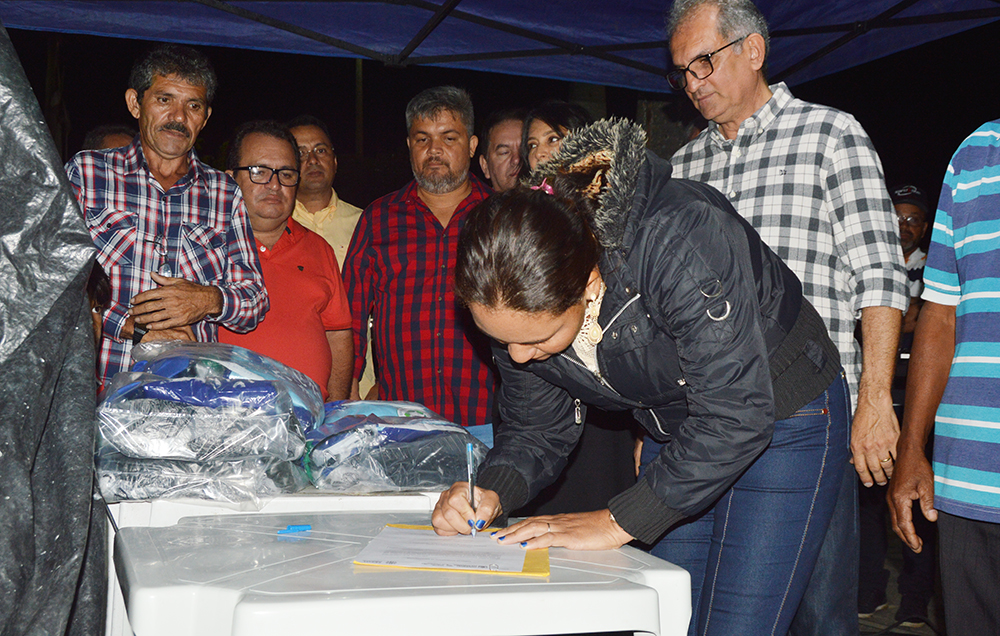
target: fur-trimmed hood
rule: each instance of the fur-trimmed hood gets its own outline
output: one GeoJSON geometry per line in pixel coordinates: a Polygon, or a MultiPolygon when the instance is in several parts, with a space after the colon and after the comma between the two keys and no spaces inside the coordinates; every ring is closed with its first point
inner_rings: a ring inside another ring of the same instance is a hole
{"type": "Polygon", "coordinates": [[[645,153],[647,135],[640,125],[623,118],[601,119],[586,127],[575,130],[562,141],[560,150],[553,158],[537,167],[528,178],[529,185],[537,185],[544,179],[560,172],[572,172],[573,166],[587,163],[588,159],[599,153],[610,154],[610,167],[604,175],[607,183],[598,197],[599,208],[593,221],[595,234],[606,249],[620,248],[637,186],[640,170],[646,160],[645,153]]]}

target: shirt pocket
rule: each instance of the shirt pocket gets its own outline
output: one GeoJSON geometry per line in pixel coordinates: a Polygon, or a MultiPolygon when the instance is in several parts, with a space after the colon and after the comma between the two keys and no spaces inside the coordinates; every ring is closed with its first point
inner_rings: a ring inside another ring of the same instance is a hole
{"type": "Polygon", "coordinates": [[[135,248],[138,236],[137,218],[134,212],[112,208],[95,209],[91,208],[86,210],[86,216],[94,241],[100,252],[102,259],[102,263],[106,268],[113,267],[124,267],[133,263],[136,255],[135,248]]]}
{"type": "Polygon", "coordinates": [[[224,281],[228,259],[227,246],[224,234],[213,227],[197,224],[183,223],[181,227],[178,254],[178,277],[203,284],[219,283],[224,281]]]}

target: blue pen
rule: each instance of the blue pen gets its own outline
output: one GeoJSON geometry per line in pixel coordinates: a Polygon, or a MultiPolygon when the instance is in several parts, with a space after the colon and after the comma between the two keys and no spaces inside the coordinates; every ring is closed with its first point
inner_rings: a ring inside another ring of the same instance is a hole
{"type": "MultiPolygon", "coordinates": [[[[469,494],[469,502],[475,517],[475,502],[474,498],[475,482],[475,471],[474,446],[471,442],[467,444],[467,460],[468,472],[469,494]]],[[[476,523],[474,522],[470,524],[472,528],[472,536],[475,537],[477,533],[476,523]]]]}

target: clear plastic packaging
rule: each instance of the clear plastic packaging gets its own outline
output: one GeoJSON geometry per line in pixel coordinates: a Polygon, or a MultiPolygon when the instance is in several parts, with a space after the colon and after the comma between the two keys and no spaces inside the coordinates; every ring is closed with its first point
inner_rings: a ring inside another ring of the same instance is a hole
{"type": "Polygon", "coordinates": [[[455,482],[465,480],[468,472],[466,444],[473,443],[476,465],[486,456],[488,448],[459,425],[434,417],[411,417],[364,415],[365,407],[360,403],[354,403],[355,414],[330,419],[307,433],[310,448],[304,460],[312,483],[320,490],[353,493],[424,491],[444,490],[455,482]]]}
{"type": "Polygon", "coordinates": [[[323,421],[324,408],[318,386],[306,376],[274,360],[239,347],[214,343],[156,342],[137,346],[132,353],[137,362],[130,372],[116,374],[100,397],[98,409],[98,451],[96,460],[101,494],[108,500],[167,498],[195,498],[259,509],[262,501],[280,494],[296,492],[309,484],[303,469],[298,463],[306,448],[304,429],[323,421]]]}
{"type": "Polygon", "coordinates": [[[436,418],[440,419],[440,416],[422,404],[402,401],[387,401],[343,400],[324,404],[324,417],[321,423],[326,422],[333,422],[347,416],[358,415],[374,415],[380,417],[408,417],[413,418],[417,417],[436,418]]]}
{"type": "Polygon", "coordinates": [[[296,460],[305,450],[304,430],[323,420],[323,403],[317,386],[306,376],[273,360],[244,349],[224,344],[165,342],[140,345],[134,355],[139,361],[130,372],[117,374],[102,394],[98,412],[100,434],[107,444],[128,457],[202,461],[270,457],[281,460],[296,460]]]}
{"type": "Polygon", "coordinates": [[[243,509],[260,509],[264,501],[284,493],[294,493],[308,486],[309,482],[302,468],[294,462],[282,461],[271,458],[253,458],[231,461],[193,462],[173,460],[131,458],[108,449],[96,456],[100,491],[107,501],[165,498],[180,498],[199,499],[228,504],[243,509]]]}
{"type": "Polygon", "coordinates": [[[304,452],[304,440],[295,419],[288,414],[261,414],[260,410],[233,405],[217,408],[190,405],[186,403],[139,397],[152,384],[139,381],[124,399],[107,402],[99,408],[100,434],[119,451],[131,457],[171,459],[194,461],[229,460],[265,456],[286,460],[297,459],[304,452]]]}

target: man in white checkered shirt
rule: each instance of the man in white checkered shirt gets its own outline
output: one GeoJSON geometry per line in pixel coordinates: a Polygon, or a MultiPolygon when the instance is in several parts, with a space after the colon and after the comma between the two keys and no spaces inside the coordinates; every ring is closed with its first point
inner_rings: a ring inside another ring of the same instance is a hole
{"type": "MultiPolygon", "coordinates": [[[[794,99],[784,83],[769,87],[764,71],[769,39],[766,21],[750,0],[675,0],[667,27],[674,67],[669,79],[676,90],[684,90],[710,126],[673,156],[674,176],[707,183],[720,190],[799,277],[806,296],[822,316],[840,352],[855,407],[851,444],[854,467],[864,485],[884,484],[891,475],[899,429],[889,396],[902,313],[908,302],[906,277],[892,204],[885,187],[880,161],[868,136],[854,118],[840,111],[794,99]],[[864,350],[854,340],[855,325],[860,312],[864,350]]],[[[857,494],[853,473],[848,472],[823,548],[790,634],[857,634],[857,494]]]]}

